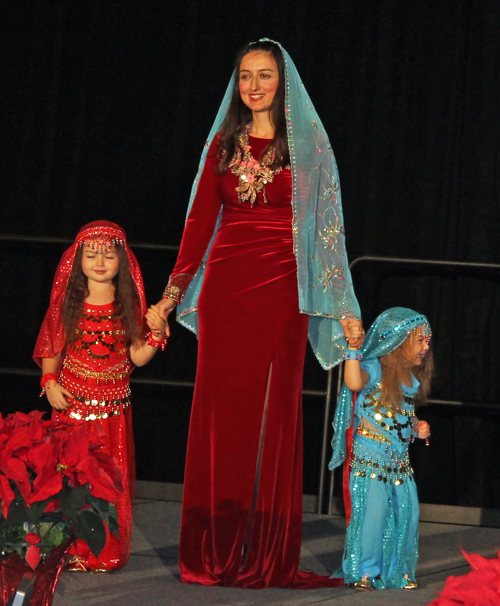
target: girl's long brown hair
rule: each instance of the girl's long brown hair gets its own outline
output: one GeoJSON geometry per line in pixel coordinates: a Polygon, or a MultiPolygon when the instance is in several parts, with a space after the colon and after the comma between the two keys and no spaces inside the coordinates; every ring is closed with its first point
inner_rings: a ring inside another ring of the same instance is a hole
{"type": "Polygon", "coordinates": [[[380,396],[382,401],[389,405],[394,409],[401,407],[403,398],[402,389],[402,380],[404,377],[404,371],[409,370],[413,374],[420,384],[416,400],[416,405],[422,405],[426,403],[428,394],[430,390],[430,386],[433,368],[433,356],[430,348],[422,360],[422,364],[408,368],[408,351],[412,346],[416,333],[413,331],[399,347],[380,358],[382,370],[382,387],[380,396]]]}
{"type": "MultiPolygon", "coordinates": [[[[130,271],[127,255],[123,247],[117,244],[115,248],[119,259],[119,270],[113,281],[115,288],[114,301],[116,305],[118,317],[122,319],[125,325],[126,341],[126,347],[139,341],[141,336],[141,329],[140,320],[137,316],[137,309],[141,307],[138,292],[130,271]]],[[[90,293],[88,287],[88,280],[81,268],[81,264],[83,252],[83,247],[79,247],[76,252],[72,269],[70,275],[62,308],[62,320],[66,336],[67,345],[76,339],[76,329],[83,312],[83,303],[90,293]]]]}
{"type": "Polygon", "coordinates": [[[221,128],[221,137],[217,153],[220,160],[215,170],[219,174],[225,174],[238,146],[238,136],[252,120],[252,112],[242,101],[239,90],[239,71],[241,62],[244,56],[250,52],[259,51],[269,53],[277,64],[279,76],[279,85],[271,107],[271,114],[275,132],[274,138],[262,152],[263,155],[270,146],[274,147],[275,155],[275,160],[271,166],[274,170],[280,166],[287,166],[290,162],[288,146],[285,113],[285,66],[282,51],[276,43],[269,41],[259,41],[247,45],[238,52],[235,59],[235,81],[229,108],[221,128]]]}

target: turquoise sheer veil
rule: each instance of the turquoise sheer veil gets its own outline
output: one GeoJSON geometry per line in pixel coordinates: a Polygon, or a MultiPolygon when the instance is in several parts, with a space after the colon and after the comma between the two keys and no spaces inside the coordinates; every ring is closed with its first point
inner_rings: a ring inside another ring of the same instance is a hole
{"type": "MultiPolygon", "coordinates": [[[[360,352],[363,356],[363,360],[367,361],[379,358],[391,352],[401,345],[415,328],[422,327],[425,334],[431,334],[431,329],[427,317],[407,308],[395,307],[387,310],[378,316],[368,331],[360,352]]],[[[352,399],[353,393],[343,384],[337,405],[333,423],[334,435],[332,442],[333,454],[328,468],[332,470],[343,463],[346,455],[346,430],[350,427],[352,420],[352,399]]]]}
{"type": "MultiPolygon", "coordinates": [[[[328,369],[339,363],[343,355],[344,334],[338,319],[349,318],[360,318],[360,310],[353,290],[345,247],[345,240],[339,179],[335,158],[325,130],[289,55],[279,44],[285,63],[285,112],[287,119],[287,131],[293,182],[293,223],[294,249],[297,265],[298,291],[300,312],[310,315],[309,326],[309,339],[314,352],[323,368],[328,369]]],[[[203,279],[204,269],[212,242],[201,265],[189,286],[178,311],[177,318],[180,323],[197,333],[197,302],[203,279]]],[[[197,176],[192,188],[188,214],[192,205],[209,146],[220,128],[228,109],[237,74],[234,72],[203,151],[197,176]]]]}

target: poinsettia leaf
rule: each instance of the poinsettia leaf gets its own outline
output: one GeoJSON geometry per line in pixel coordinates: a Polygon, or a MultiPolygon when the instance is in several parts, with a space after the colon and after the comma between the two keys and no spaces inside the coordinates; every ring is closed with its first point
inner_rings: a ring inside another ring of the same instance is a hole
{"type": "Polygon", "coordinates": [[[10,481],[7,477],[0,473],[0,498],[2,502],[1,509],[2,515],[6,518],[8,514],[11,503],[14,498],[14,492],[10,481]]]}
{"type": "Polygon", "coordinates": [[[53,524],[49,532],[44,536],[44,544],[50,548],[55,547],[60,545],[68,538],[69,534],[68,530],[64,524],[53,524]]]}
{"type": "Polygon", "coordinates": [[[111,533],[115,535],[119,538],[118,513],[117,509],[115,505],[103,499],[97,498],[89,495],[88,501],[97,511],[101,516],[103,520],[108,527],[111,533]]]}
{"type": "Polygon", "coordinates": [[[79,511],[75,519],[76,524],[75,533],[74,531],[75,536],[87,542],[93,554],[98,557],[104,547],[106,540],[106,531],[105,526],[100,516],[90,509],[79,511]]]}
{"type": "Polygon", "coordinates": [[[53,523],[47,522],[43,522],[38,526],[39,535],[43,538],[50,532],[53,526],[53,523]]]}
{"type": "Polygon", "coordinates": [[[86,499],[89,492],[88,486],[84,485],[75,487],[65,486],[61,491],[59,495],[59,501],[61,510],[63,514],[74,520],[78,513],[86,504],[86,499]]]}
{"type": "Polygon", "coordinates": [[[48,497],[48,498],[42,501],[37,501],[31,504],[27,509],[28,515],[29,520],[34,523],[38,522],[44,515],[47,505],[52,499],[52,497],[48,497]]]}
{"type": "Polygon", "coordinates": [[[35,545],[41,542],[41,538],[37,533],[33,532],[30,532],[25,535],[25,541],[30,545],[35,545]]]}
{"type": "Polygon", "coordinates": [[[110,516],[109,518],[108,525],[109,530],[111,534],[115,535],[119,540],[120,537],[118,519],[110,516]]]}
{"type": "Polygon", "coordinates": [[[31,545],[27,550],[25,559],[32,569],[35,569],[40,559],[40,550],[37,546],[33,545],[31,545]]]}
{"type": "Polygon", "coordinates": [[[24,500],[17,489],[14,489],[15,497],[11,504],[10,503],[8,518],[9,525],[14,524],[25,521],[29,516],[28,509],[24,500]]]}
{"type": "Polygon", "coordinates": [[[110,503],[103,499],[95,497],[89,494],[87,500],[88,504],[92,506],[102,518],[105,523],[108,524],[109,515],[110,511],[110,503]]]}

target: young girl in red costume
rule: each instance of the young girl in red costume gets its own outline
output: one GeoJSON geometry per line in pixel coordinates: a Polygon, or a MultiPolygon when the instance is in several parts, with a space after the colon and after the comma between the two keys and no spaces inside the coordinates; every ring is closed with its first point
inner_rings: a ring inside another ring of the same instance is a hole
{"type": "Polygon", "coordinates": [[[78,540],[68,569],[95,572],[109,572],[123,567],[128,561],[131,546],[132,510],[135,488],[135,468],[129,381],[130,374],[134,367],[145,365],[166,342],[166,324],[153,308],[146,311],[143,281],[136,258],[127,245],[125,232],[116,224],[103,220],[86,225],[80,230],[73,245],[64,253],[56,272],[51,294],[50,306],[43,323],[34,352],[34,360],[43,368],[41,384],[54,411],[53,418],[77,425],[85,424],[89,431],[99,425],[106,433],[102,448],[116,458],[123,472],[123,491],[117,502],[120,538],[108,534],[105,546],[97,559],[91,552],[87,544],[78,540]],[[145,338],[144,317],[153,328],[145,338]]]}

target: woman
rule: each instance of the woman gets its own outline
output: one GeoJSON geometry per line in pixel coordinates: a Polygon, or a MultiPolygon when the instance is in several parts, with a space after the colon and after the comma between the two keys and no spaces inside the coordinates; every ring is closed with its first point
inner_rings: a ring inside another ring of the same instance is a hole
{"type": "Polygon", "coordinates": [[[334,158],[325,133],[289,56],[277,43],[263,39],[244,48],[236,57],[236,69],[208,139],[193,191],[178,259],[158,309],[165,317],[179,304],[178,320],[199,335],[198,366],[187,453],[180,549],[180,568],[183,582],[258,588],[270,586],[303,587],[338,584],[335,580],[297,572],[300,553],[302,514],[302,376],[308,329],[312,347],[325,369],[341,360],[344,335],[341,325],[359,318],[359,309],[351,286],[345,253],[339,186],[334,158]]]}

